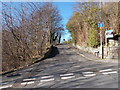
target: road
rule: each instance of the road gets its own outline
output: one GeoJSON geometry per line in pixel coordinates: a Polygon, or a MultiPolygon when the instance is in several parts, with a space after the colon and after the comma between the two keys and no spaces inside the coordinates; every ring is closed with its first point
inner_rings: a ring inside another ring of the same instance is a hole
{"type": "Polygon", "coordinates": [[[14,72],[3,75],[3,80],[0,84],[2,85],[0,88],[41,88],[41,87],[46,88],[118,88],[118,64],[109,62],[110,63],[100,62],[96,61],[98,60],[89,60],[89,58],[84,57],[84,53],[81,51],[69,45],[59,45],[54,48],[54,50],[51,57],[39,62],[20,70],[18,70],[14,72]]]}

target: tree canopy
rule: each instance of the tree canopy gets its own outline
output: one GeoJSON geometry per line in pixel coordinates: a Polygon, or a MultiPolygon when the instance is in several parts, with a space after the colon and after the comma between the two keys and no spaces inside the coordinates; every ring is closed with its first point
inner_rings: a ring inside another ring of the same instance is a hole
{"type": "MultiPolygon", "coordinates": [[[[118,3],[116,2],[107,2],[101,3],[101,7],[100,8],[100,3],[94,2],[78,2],[75,7],[74,13],[70,20],[68,22],[66,26],[67,26],[67,28],[71,34],[73,42],[76,44],[81,45],[89,46],[93,47],[97,47],[99,45],[100,41],[99,32],[100,32],[98,27],[97,26],[98,22],[102,21],[103,22],[105,23],[105,26],[102,31],[103,36],[105,36],[104,34],[106,30],[113,29],[114,29],[115,34],[119,34],[118,23],[118,3]]],[[[106,37],[103,37],[103,42],[105,38],[106,37]]]]}

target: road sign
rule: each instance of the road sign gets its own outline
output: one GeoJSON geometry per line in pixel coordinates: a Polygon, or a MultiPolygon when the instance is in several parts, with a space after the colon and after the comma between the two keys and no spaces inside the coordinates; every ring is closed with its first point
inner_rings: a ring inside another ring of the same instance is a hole
{"type": "Polygon", "coordinates": [[[114,34],[113,30],[109,30],[105,31],[105,34],[106,38],[113,38],[113,34],[114,34]]]}
{"type": "Polygon", "coordinates": [[[98,22],[98,27],[104,27],[104,22],[98,22]]]}

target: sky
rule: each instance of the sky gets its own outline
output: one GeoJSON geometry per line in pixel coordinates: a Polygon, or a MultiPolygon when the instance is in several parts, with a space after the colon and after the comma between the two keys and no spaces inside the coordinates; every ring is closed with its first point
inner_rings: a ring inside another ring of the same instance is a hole
{"type": "Polygon", "coordinates": [[[62,42],[64,38],[67,42],[68,39],[71,39],[70,34],[66,28],[66,25],[69,20],[72,16],[73,15],[73,11],[74,9],[73,8],[76,3],[74,2],[56,2],[52,4],[58,5],[57,6],[60,11],[60,13],[63,19],[63,22],[62,22],[64,26],[65,31],[64,32],[64,36],[63,34],[61,40],[62,42]]]}
{"type": "MultiPolygon", "coordinates": [[[[69,32],[66,28],[66,25],[69,20],[72,16],[73,15],[73,11],[74,9],[73,8],[76,3],[77,2],[53,2],[54,5],[57,6],[60,12],[61,16],[63,20],[62,19],[62,23],[64,27],[64,34],[62,36],[61,40],[62,42],[64,38],[66,41],[72,38],[71,37],[71,36],[69,32]]],[[[17,3],[17,7],[19,8],[19,3],[17,3]]],[[[14,5],[16,6],[16,3],[11,4],[14,5]]]]}

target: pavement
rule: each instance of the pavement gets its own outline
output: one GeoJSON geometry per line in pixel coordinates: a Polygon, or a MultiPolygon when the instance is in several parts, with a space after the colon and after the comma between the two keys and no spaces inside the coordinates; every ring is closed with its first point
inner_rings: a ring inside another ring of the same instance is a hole
{"type": "Polygon", "coordinates": [[[112,63],[118,63],[118,59],[117,58],[113,59],[108,59],[110,58],[104,59],[100,59],[102,58],[98,57],[91,53],[86,52],[83,50],[78,49],[77,47],[73,46],[70,45],[70,46],[75,48],[75,49],[78,53],[80,55],[84,57],[88,60],[93,60],[99,62],[112,63]],[[81,52],[82,52],[82,53],[81,54],[81,52]]]}
{"type": "Polygon", "coordinates": [[[64,44],[65,45],[57,45],[54,49],[51,56],[48,58],[42,61],[36,63],[32,65],[22,69],[3,75],[2,76],[2,80],[0,83],[0,89],[5,88],[11,88],[9,89],[18,88],[30,88],[28,89],[35,88],[118,88],[118,70],[120,70],[120,68],[118,68],[118,63],[112,62],[103,62],[97,57],[91,54],[89,54],[81,50],[79,50],[74,47],[73,46],[64,44]]]}

